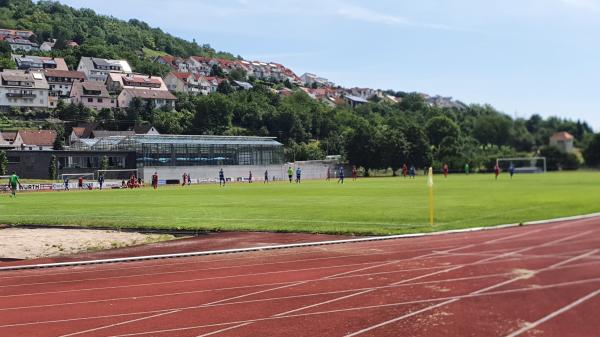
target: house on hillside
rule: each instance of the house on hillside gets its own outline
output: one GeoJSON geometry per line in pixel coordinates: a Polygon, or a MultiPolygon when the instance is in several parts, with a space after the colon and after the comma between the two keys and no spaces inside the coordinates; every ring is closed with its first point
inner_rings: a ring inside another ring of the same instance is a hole
{"type": "Polygon", "coordinates": [[[86,81],[84,82],[74,82],[70,95],[71,102],[75,104],[82,104],[87,107],[97,110],[100,110],[104,108],[116,108],[116,99],[110,96],[106,87],[103,83],[86,81]]]}
{"type": "Polygon", "coordinates": [[[13,54],[12,58],[15,62],[18,70],[37,70],[54,69],[59,70],[68,71],[68,66],[63,58],[58,58],[35,56],[13,54]]]}
{"type": "Polygon", "coordinates": [[[574,142],[574,136],[567,132],[558,132],[553,134],[550,138],[549,142],[550,146],[553,146],[557,148],[561,151],[565,153],[571,153],[575,151],[574,142]]]}
{"type": "Polygon", "coordinates": [[[48,102],[49,86],[43,73],[32,72],[19,70],[5,70],[0,73],[1,80],[0,85],[0,106],[5,107],[17,107],[44,108],[48,108],[48,102]]]}
{"type": "Polygon", "coordinates": [[[161,77],[136,74],[132,74],[110,73],[107,78],[106,83],[107,90],[111,93],[118,94],[125,88],[134,88],[154,90],[160,90],[167,91],[168,89],[161,77]]]}
{"type": "Polygon", "coordinates": [[[52,150],[54,143],[56,139],[57,135],[56,131],[52,130],[21,130],[18,131],[15,139],[13,143],[13,147],[18,150],[39,151],[45,151],[52,150]]]}
{"type": "Polygon", "coordinates": [[[0,29],[0,37],[19,37],[21,38],[28,39],[34,35],[33,31],[25,30],[5,29],[0,29]]]}
{"type": "Polygon", "coordinates": [[[77,70],[85,73],[88,80],[93,81],[102,82],[102,83],[106,82],[107,78],[110,73],[121,73],[128,74],[132,73],[131,67],[127,61],[123,60],[112,60],[90,57],[82,57],[77,70]]]}
{"type": "Polygon", "coordinates": [[[365,104],[369,103],[368,102],[367,100],[361,97],[350,95],[346,94],[344,97],[345,102],[353,108],[365,104]]]}
{"type": "Polygon", "coordinates": [[[160,135],[160,134],[156,128],[150,124],[146,123],[142,124],[138,124],[133,127],[130,131],[135,131],[133,132],[137,135],[160,135]]]}
{"type": "Polygon", "coordinates": [[[96,128],[96,124],[94,124],[90,123],[82,126],[74,127],[73,126],[72,131],[69,137],[69,145],[70,145],[82,139],[87,139],[91,138],[92,132],[96,128]]]}
{"type": "Polygon", "coordinates": [[[44,42],[40,45],[40,50],[43,51],[47,52],[52,51],[55,45],[57,40],[56,39],[52,39],[52,40],[44,42]]]}
{"type": "Polygon", "coordinates": [[[156,108],[165,108],[172,109],[175,107],[175,103],[177,99],[171,92],[163,90],[137,89],[131,88],[125,88],[118,97],[118,106],[121,108],[126,108],[130,106],[131,102],[134,98],[138,98],[145,102],[149,102],[156,108]]]}
{"type": "Polygon", "coordinates": [[[8,37],[3,39],[10,45],[12,51],[16,52],[23,51],[27,52],[32,51],[36,51],[40,50],[40,48],[38,44],[34,42],[31,42],[30,40],[19,37],[8,37]]]}
{"type": "Polygon", "coordinates": [[[51,69],[45,69],[44,73],[49,86],[49,94],[50,98],[49,105],[51,107],[55,107],[58,99],[68,100],[72,91],[73,83],[85,81],[85,74],[77,71],[70,71],[51,69]]]}

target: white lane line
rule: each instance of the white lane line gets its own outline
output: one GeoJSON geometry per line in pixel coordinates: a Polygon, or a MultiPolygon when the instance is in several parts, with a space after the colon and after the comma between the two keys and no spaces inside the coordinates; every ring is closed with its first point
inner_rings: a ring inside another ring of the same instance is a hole
{"type": "MultiPolygon", "coordinates": [[[[283,286],[278,287],[257,292],[250,293],[245,295],[237,296],[205,304],[204,305],[210,305],[218,303],[222,303],[229,300],[237,299],[257,294],[289,287],[302,284],[307,283],[307,281],[300,281],[289,285],[283,286]]],[[[115,324],[106,325],[89,330],[85,330],[66,335],[58,336],[61,337],[66,337],[83,334],[93,331],[96,331],[139,321],[145,319],[143,318],[140,319],[130,320],[122,322],[115,324]]],[[[406,259],[400,259],[395,261],[383,263],[383,264],[367,267],[360,269],[361,270],[365,270],[379,267],[384,265],[388,265],[392,263],[395,263],[406,260],[410,260],[425,257],[436,253],[423,254],[425,255],[410,258],[406,259]]],[[[161,316],[177,313],[187,309],[178,309],[161,314],[161,316]]],[[[340,276],[346,274],[345,273],[331,275],[330,277],[340,276]]],[[[147,319],[153,318],[155,316],[148,316],[147,319]]],[[[203,307],[202,304],[196,308],[203,307]]]]}
{"type": "MultiPolygon", "coordinates": [[[[435,305],[424,308],[418,311],[407,314],[360,330],[347,335],[344,337],[354,337],[379,328],[402,320],[433,309],[453,303],[461,299],[457,298],[455,299],[451,299],[435,305]]],[[[470,295],[474,295],[481,294],[508,284],[513,283],[524,278],[524,276],[519,276],[514,278],[470,293],[470,295]]],[[[590,255],[595,253],[599,250],[595,250],[553,265],[534,271],[536,274],[544,271],[551,270],[551,269],[590,255]]]]}
{"type": "MultiPolygon", "coordinates": [[[[374,289],[379,290],[422,285],[457,282],[495,277],[510,276],[515,275],[512,273],[503,273],[499,274],[491,274],[468,277],[449,279],[430,281],[418,282],[392,286],[392,285],[336,291],[317,293],[313,293],[291,296],[264,298],[259,299],[206,305],[201,306],[172,308],[142,312],[138,312],[84,317],[66,319],[30,322],[1,325],[0,328],[25,326],[55,323],[61,323],[77,321],[99,319],[130,316],[146,314],[153,314],[177,310],[193,309],[215,307],[220,307],[232,305],[242,305],[251,303],[266,302],[282,300],[293,299],[353,292],[369,289],[374,289]]],[[[589,279],[562,283],[554,285],[546,285],[533,288],[526,288],[531,290],[551,288],[557,286],[579,284],[600,281],[600,278],[589,279]]],[[[474,295],[458,295],[458,296],[403,302],[401,304],[409,304],[422,303],[459,298],[467,298],[474,295]]],[[[552,270],[576,268],[584,266],[595,265],[599,262],[590,262],[586,263],[557,267],[552,270]]],[[[511,293],[512,289],[500,291],[500,293],[511,293]]],[[[499,292],[491,292],[488,294],[495,294],[499,292]]]]}
{"type": "Polygon", "coordinates": [[[222,329],[204,334],[196,336],[199,337],[204,337],[213,335],[217,334],[240,327],[251,324],[252,323],[248,323],[240,325],[222,329]]]}
{"type": "MultiPolygon", "coordinates": [[[[44,273],[48,270],[41,269],[20,271],[18,275],[0,277],[0,280],[19,278],[17,279],[30,278],[46,278],[50,276],[75,275],[93,273],[103,273],[108,272],[138,269],[149,269],[156,270],[157,268],[187,265],[197,266],[196,265],[212,263],[217,264],[221,262],[230,262],[236,260],[247,260],[268,259],[270,256],[249,256],[236,258],[203,261],[157,264],[147,265],[148,261],[142,261],[137,263],[146,263],[142,266],[138,266],[128,265],[122,268],[114,268],[87,270],[71,270],[61,273],[44,273]],[[27,272],[33,272],[38,273],[33,275],[22,275],[27,272]]],[[[396,251],[392,250],[379,252],[371,254],[355,254],[330,257],[312,258],[298,259],[285,261],[258,263],[244,264],[218,267],[204,268],[200,269],[196,268],[189,270],[203,271],[208,270],[225,269],[242,267],[272,265],[279,264],[305,262],[361,256],[371,256],[381,254],[394,254],[411,253],[423,251],[431,251],[431,248],[427,249],[422,248],[420,249],[413,249],[396,251]]],[[[296,256],[306,254],[314,254],[316,255],[323,254],[322,250],[298,252],[287,254],[278,254],[277,257],[296,256]]],[[[404,244],[398,243],[387,245],[378,245],[377,248],[384,248],[401,246],[407,246],[404,244]]],[[[357,252],[355,247],[350,249],[336,249],[335,252],[357,252]]],[[[436,249],[445,249],[458,246],[456,244],[451,246],[443,246],[436,249]]],[[[267,251],[263,253],[276,253],[273,251],[267,251]]],[[[136,274],[139,275],[157,275],[155,274],[136,274]]],[[[443,242],[449,244],[440,239],[438,243],[443,242]]],[[[461,241],[457,239],[447,241],[461,241]]],[[[156,262],[164,260],[153,260],[156,262]]],[[[98,265],[95,267],[100,267],[103,265],[98,265]]]]}
{"type": "Polygon", "coordinates": [[[566,312],[583,303],[592,298],[600,294],[600,288],[599,290],[594,291],[563,307],[534,322],[526,324],[525,326],[518,330],[505,336],[506,337],[515,337],[532,329],[535,328],[541,324],[558,316],[565,312],[566,312]]]}
{"type": "Polygon", "coordinates": [[[336,309],[326,311],[296,314],[287,316],[273,317],[268,317],[239,321],[235,321],[192,326],[162,330],[138,332],[134,333],[115,335],[107,337],[124,337],[135,336],[182,331],[203,328],[225,326],[233,324],[241,324],[261,322],[277,320],[289,318],[308,317],[346,312],[385,308],[417,304],[436,302],[452,299],[459,299],[476,298],[509,294],[532,292],[543,290],[553,289],[578,285],[600,282],[600,278],[582,280],[549,285],[532,288],[530,287],[504,290],[472,295],[462,295],[451,297],[436,298],[384,304],[336,309]]]}
{"type": "MultiPolygon", "coordinates": [[[[56,281],[14,284],[6,285],[0,285],[0,289],[4,288],[27,287],[41,285],[79,283],[90,281],[120,280],[144,276],[157,276],[196,272],[201,273],[206,271],[223,270],[238,268],[250,268],[253,266],[263,266],[277,263],[265,263],[267,264],[244,265],[233,267],[232,268],[226,267],[213,268],[201,270],[193,269],[188,269],[168,272],[137,274],[121,276],[115,276],[91,278],[73,279],[56,281]]],[[[241,274],[227,275],[202,279],[205,280],[238,277],[254,276],[267,275],[275,273],[280,273],[302,271],[322,269],[333,268],[346,266],[359,265],[357,264],[350,264],[348,265],[340,265],[324,266],[301,269],[286,269],[247,274],[241,274]]],[[[364,257],[366,258],[374,256],[387,255],[396,255],[392,252],[390,253],[358,254],[349,257],[364,257]]],[[[363,262],[359,264],[372,264],[377,262],[363,262]]],[[[299,264],[294,262],[290,262],[288,263],[296,266],[299,264]]],[[[336,257],[336,259],[346,258],[346,256],[341,257],[336,257]]],[[[431,250],[422,250],[425,251],[431,252],[431,250]]]]}
{"type": "MultiPolygon", "coordinates": [[[[560,242],[590,233],[585,232],[568,237],[542,244],[537,246],[529,247],[506,253],[499,254],[470,263],[462,265],[454,266],[438,271],[398,282],[392,283],[392,285],[396,285],[444,273],[447,273],[468,266],[476,265],[497,259],[504,257],[509,256],[528,250],[551,244],[560,242]]],[[[281,316],[288,315],[292,313],[312,308],[357,296],[364,295],[375,290],[367,290],[337,298],[305,306],[276,314],[275,316],[281,316]]]]}

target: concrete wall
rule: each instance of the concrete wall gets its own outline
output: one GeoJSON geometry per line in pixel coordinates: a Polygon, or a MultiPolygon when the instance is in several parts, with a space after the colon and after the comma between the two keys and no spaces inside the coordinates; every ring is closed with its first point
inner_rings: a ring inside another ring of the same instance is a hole
{"type": "MultiPolygon", "coordinates": [[[[290,166],[294,169],[294,179],[297,166],[302,169],[302,179],[325,179],[327,175],[327,169],[331,169],[331,175],[332,179],[336,177],[339,166],[336,161],[307,161],[305,162],[288,163],[281,165],[260,166],[242,165],[218,166],[203,166],[157,167],[144,167],[142,176],[146,182],[149,182],[154,172],[158,172],[159,180],[177,180],[181,181],[184,173],[189,173],[191,177],[192,181],[207,182],[218,181],[219,168],[223,168],[226,179],[233,181],[241,180],[246,181],[249,175],[249,171],[252,171],[254,181],[263,181],[265,169],[269,171],[269,180],[288,180],[287,171],[290,166]]],[[[350,170],[345,166],[346,177],[350,177],[350,170]]]]}

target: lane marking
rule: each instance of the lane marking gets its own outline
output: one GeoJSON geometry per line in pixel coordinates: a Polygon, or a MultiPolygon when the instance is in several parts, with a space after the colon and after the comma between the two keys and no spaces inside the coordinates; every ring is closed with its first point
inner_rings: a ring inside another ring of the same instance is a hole
{"type": "Polygon", "coordinates": [[[550,285],[533,288],[529,287],[525,288],[512,289],[486,293],[473,295],[462,295],[454,297],[449,297],[402,302],[358,307],[353,307],[317,312],[297,314],[287,316],[273,317],[268,317],[239,321],[235,321],[177,328],[151,331],[140,332],[107,336],[108,337],[124,337],[173,332],[211,327],[228,326],[228,325],[261,322],[291,318],[307,317],[355,311],[393,307],[415,304],[437,302],[449,299],[460,299],[477,298],[491,296],[529,292],[580,285],[585,284],[600,282],[600,278],[581,280],[550,285]]]}
{"type": "MultiPolygon", "coordinates": [[[[251,293],[244,295],[237,296],[209,303],[204,305],[209,305],[223,302],[234,299],[237,299],[253,295],[270,291],[277,290],[290,287],[297,285],[308,283],[308,281],[300,281],[287,285],[274,288],[251,293]]],[[[71,334],[58,336],[61,337],[68,337],[72,336],[100,330],[131,323],[136,322],[141,320],[153,318],[153,316],[147,316],[149,317],[138,319],[121,322],[117,324],[111,324],[103,326],[88,330],[80,331],[71,334]]],[[[419,258],[430,255],[434,254],[436,253],[430,253],[422,256],[419,256],[406,259],[401,259],[396,261],[388,262],[378,265],[367,267],[360,269],[361,270],[376,268],[381,266],[399,262],[399,261],[408,260],[419,258]]],[[[180,312],[184,310],[194,309],[196,308],[188,308],[184,309],[178,309],[166,312],[161,315],[162,316],[176,313],[180,312]]],[[[339,276],[338,274],[335,274],[330,277],[339,276]]],[[[339,275],[347,274],[343,273],[339,275]]]]}
{"type": "MultiPolygon", "coordinates": [[[[399,321],[436,308],[459,301],[461,299],[451,299],[441,303],[421,309],[415,312],[404,315],[363,329],[347,335],[344,337],[353,337],[376,329],[399,321]]],[[[470,293],[472,295],[482,294],[488,291],[523,279],[523,276],[519,276],[514,278],[470,293]]],[[[556,266],[559,266],[596,253],[599,250],[594,250],[589,252],[553,265],[534,271],[537,274],[544,271],[550,270],[556,266]]]]}
{"type": "Polygon", "coordinates": [[[563,307],[551,313],[532,323],[527,323],[524,327],[505,336],[506,337],[515,337],[536,327],[570,310],[579,305],[600,294],[600,288],[599,290],[594,291],[563,307]]]}

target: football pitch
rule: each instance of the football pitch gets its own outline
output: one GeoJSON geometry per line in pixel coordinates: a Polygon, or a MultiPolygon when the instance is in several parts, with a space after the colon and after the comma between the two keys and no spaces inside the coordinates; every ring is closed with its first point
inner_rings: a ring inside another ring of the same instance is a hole
{"type": "Polygon", "coordinates": [[[151,189],[20,193],[15,200],[3,194],[0,203],[0,224],[32,224],[66,226],[92,226],[123,228],[150,228],[225,231],[272,231],[372,235],[380,235],[425,232],[513,223],[600,212],[600,172],[575,172],[532,175],[518,175],[512,180],[504,173],[497,182],[492,175],[451,175],[446,179],[439,175],[435,176],[435,226],[430,226],[428,216],[428,190],[424,176],[413,180],[401,178],[363,178],[353,183],[350,178],[342,185],[332,181],[306,181],[301,184],[277,183],[234,183],[222,188],[217,185],[174,186],[162,187],[155,191],[151,189]]]}

